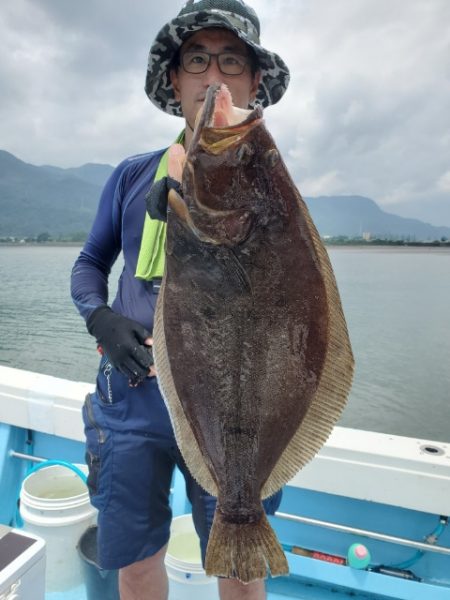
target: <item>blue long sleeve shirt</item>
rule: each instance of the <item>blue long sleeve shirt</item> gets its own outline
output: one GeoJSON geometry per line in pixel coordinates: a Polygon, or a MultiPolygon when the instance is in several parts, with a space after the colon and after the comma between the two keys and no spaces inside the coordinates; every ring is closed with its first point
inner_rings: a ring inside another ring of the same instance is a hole
{"type": "Polygon", "coordinates": [[[153,328],[153,319],[157,296],[153,291],[152,282],[135,278],[136,265],[139,253],[146,208],[145,196],[151,187],[160,160],[164,150],[154,152],[133,156],[123,161],[112,173],[102,192],[97,213],[87,240],[72,269],[71,284],[72,298],[81,315],[86,319],[96,307],[108,304],[108,278],[112,267],[119,255],[123,250],[124,266],[119,280],[117,294],[111,305],[114,311],[137,321],[151,332],[153,328]]]}

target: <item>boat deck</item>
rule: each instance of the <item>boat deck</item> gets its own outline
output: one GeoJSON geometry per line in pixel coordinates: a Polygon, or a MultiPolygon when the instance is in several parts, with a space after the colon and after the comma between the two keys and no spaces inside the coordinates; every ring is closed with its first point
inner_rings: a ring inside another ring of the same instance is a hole
{"type": "MultiPolygon", "coordinates": [[[[448,524],[450,489],[450,445],[436,442],[341,428],[337,427],[320,453],[285,487],[280,512],[290,516],[291,520],[279,515],[270,519],[283,548],[297,547],[343,557],[352,543],[364,543],[370,550],[371,560],[369,570],[360,570],[288,552],[290,576],[267,580],[268,599],[345,600],[352,598],[387,600],[450,600],[450,528],[448,524]],[[402,574],[411,569],[417,581],[372,571],[379,565],[395,566],[404,564],[402,574]],[[424,549],[423,555],[418,555],[418,549],[424,549]]],[[[20,486],[31,463],[27,455],[33,454],[33,460],[56,459],[73,463],[84,463],[84,439],[80,414],[84,396],[91,386],[0,366],[0,523],[14,527],[20,486]]],[[[191,512],[181,474],[177,473],[173,481],[172,510],[175,517],[191,512]]],[[[84,587],[58,593],[46,593],[46,600],[87,600],[84,587]]]]}

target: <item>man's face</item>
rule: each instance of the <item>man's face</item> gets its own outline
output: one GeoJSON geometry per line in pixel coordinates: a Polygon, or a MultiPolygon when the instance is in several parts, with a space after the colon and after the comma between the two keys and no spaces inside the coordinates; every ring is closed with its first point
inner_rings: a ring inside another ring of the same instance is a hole
{"type": "MultiPolygon", "coordinates": [[[[194,128],[195,118],[204,101],[207,89],[212,83],[223,83],[228,86],[235,106],[246,109],[251,101],[255,98],[260,79],[260,72],[252,77],[250,62],[246,65],[241,75],[227,75],[220,71],[216,57],[213,57],[206,71],[202,73],[187,73],[180,64],[178,71],[172,70],[171,75],[171,80],[176,100],[180,101],[183,115],[190,127],[194,128]]],[[[225,29],[203,29],[193,34],[183,45],[181,49],[181,58],[185,52],[193,51],[206,52],[214,54],[228,52],[248,55],[246,44],[230,31],[225,29]]]]}

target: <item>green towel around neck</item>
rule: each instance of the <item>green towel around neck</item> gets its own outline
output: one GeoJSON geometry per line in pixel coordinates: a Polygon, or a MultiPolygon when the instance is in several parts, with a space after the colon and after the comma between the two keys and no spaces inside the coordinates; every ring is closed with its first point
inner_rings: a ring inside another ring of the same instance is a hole
{"type": "MultiPolygon", "coordinates": [[[[149,280],[156,278],[162,278],[164,272],[165,256],[166,223],[155,219],[151,219],[146,211],[139,254],[136,268],[135,277],[140,279],[149,280]]],[[[154,182],[160,180],[168,175],[168,155],[169,149],[167,149],[162,156],[156,171],[154,182]]],[[[174,143],[184,143],[184,130],[177,138],[174,143]]]]}

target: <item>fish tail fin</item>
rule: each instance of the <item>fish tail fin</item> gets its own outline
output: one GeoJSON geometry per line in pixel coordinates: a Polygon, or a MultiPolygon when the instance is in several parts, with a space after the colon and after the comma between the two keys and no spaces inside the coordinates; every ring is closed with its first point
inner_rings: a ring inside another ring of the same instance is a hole
{"type": "Polygon", "coordinates": [[[267,575],[276,576],[288,573],[288,564],[284,553],[264,513],[259,521],[254,523],[237,524],[225,521],[218,511],[216,511],[210,535],[206,554],[205,569],[207,575],[211,575],[229,578],[235,578],[244,583],[249,583],[258,579],[265,579],[267,575]]]}

